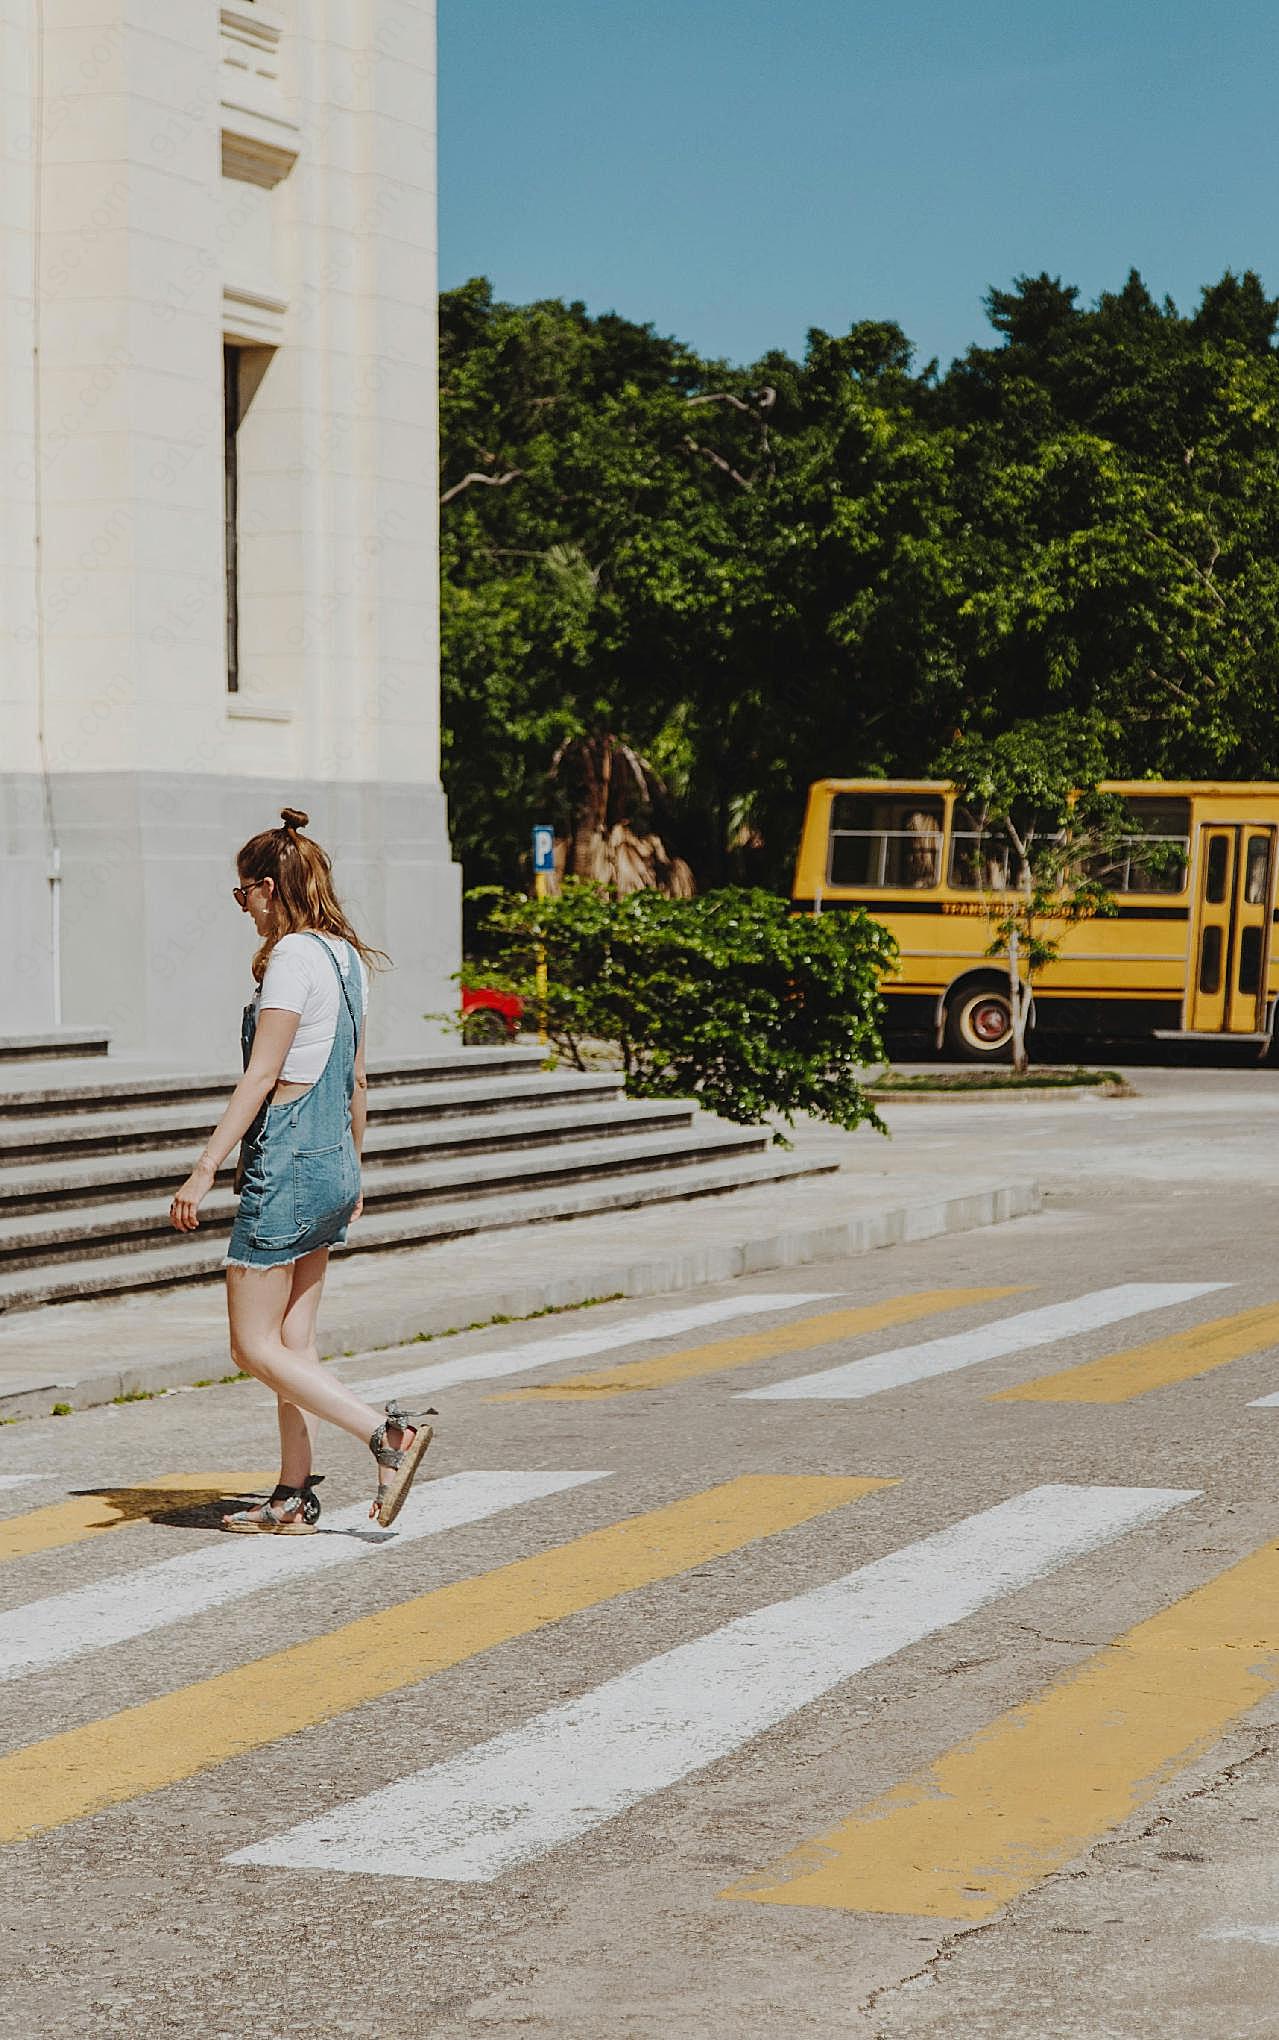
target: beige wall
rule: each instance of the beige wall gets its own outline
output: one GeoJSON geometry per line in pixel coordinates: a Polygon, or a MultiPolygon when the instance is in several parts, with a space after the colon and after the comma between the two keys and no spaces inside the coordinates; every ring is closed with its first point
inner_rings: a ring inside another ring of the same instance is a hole
{"type": "Polygon", "coordinates": [[[61,979],[63,1024],[111,1025],[120,1045],[172,1058],[174,924],[186,914],[202,935],[181,953],[197,1005],[177,1059],[225,1054],[227,1019],[243,997],[243,931],[224,906],[235,844],[288,800],[331,814],[340,876],[400,968],[381,1001],[381,1047],[399,1052],[421,1044],[421,1012],[451,1002],[458,899],[439,793],[435,472],[434,13],[418,0],[332,0],[323,8],[228,0],[45,0],[42,48],[31,0],[0,0],[0,245],[4,274],[0,359],[5,439],[0,486],[0,833],[5,855],[0,931],[19,963],[0,999],[0,1034],[51,1025],[61,979]],[[227,695],[223,553],[222,338],[243,344],[254,390],[241,430],[240,692],[227,695]],[[51,954],[49,857],[60,852],[63,957],[51,954]]]}

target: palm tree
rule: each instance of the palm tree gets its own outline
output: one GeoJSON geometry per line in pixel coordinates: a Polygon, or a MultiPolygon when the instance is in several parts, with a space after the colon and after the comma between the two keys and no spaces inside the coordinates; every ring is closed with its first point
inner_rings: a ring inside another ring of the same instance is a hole
{"type": "Polygon", "coordinates": [[[556,873],[592,880],[621,894],[654,889],[671,897],[691,897],[696,890],[690,866],[671,849],[657,825],[664,825],[667,802],[665,785],[652,766],[626,742],[607,730],[566,740],[552,759],[549,777],[565,792],[571,820],[569,831],[556,842],[556,873]]]}

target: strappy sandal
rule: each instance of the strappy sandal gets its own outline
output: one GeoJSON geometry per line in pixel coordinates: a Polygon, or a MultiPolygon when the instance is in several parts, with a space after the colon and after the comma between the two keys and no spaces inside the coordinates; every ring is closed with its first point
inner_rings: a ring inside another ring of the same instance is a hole
{"type": "MultiPolygon", "coordinates": [[[[392,1478],[384,1483],[379,1475],[378,1494],[373,1513],[380,1526],[388,1527],[400,1512],[420,1463],[433,1437],[432,1429],[421,1414],[408,1413],[393,1405],[387,1405],[385,1419],[370,1437],[369,1445],[379,1468],[389,1470],[392,1478]],[[414,1434],[409,1445],[396,1448],[386,1444],[387,1428],[399,1428],[402,1437],[410,1431],[414,1434]]],[[[429,1410],[424,1415],[435,1415],[437,1411],[429,1410]]]]}
{"type": "Polygon", "coordinates": [[[321,1504],[313,1489],[323,1481],[324,1476],[311,1474],[298,1488],[278,1484],[266,1502],[233,1513],[222,1519],[221,1529],[236,1534],[269,1535],[300,1535],[313,1533],[321,1513],[321,1504]]]}

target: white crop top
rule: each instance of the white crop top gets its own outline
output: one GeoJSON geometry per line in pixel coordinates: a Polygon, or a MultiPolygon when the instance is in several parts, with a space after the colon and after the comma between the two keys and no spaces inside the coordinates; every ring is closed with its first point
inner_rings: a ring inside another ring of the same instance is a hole
{"type": "MultiPolygon", "coordinates": [[[[266,1008],[286,1010],[300,1015],[298,1028],[280,1073],[281,1081],[313,1085],[323,1073],[335,1037],[342,994],[335,973],[322,954],[312,933],[294,932],[282,936],[273,947],[255,1002],[259,1010],[266,1008]]],[[[348,975],[350,954],[358,957],[364,1013],[367,1009],[369,977],[364,961],[340,938],[321,933],[320,939],[332,950],[344,978],[348,975]]]]}

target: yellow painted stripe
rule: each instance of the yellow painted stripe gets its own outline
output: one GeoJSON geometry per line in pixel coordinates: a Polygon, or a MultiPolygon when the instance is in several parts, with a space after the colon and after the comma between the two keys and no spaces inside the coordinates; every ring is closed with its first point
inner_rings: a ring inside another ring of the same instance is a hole
{"type": "Polygon", "coordinates": [[[874,1332],[941,1312],[988,1303],[1020,1292],[1020,1286],[937,1290],[896,1297],[880,1303],[825,1313],[767,1330],[591,1372],[556,1383],[535,1385],[486,1398],[490,1401],[593,1399],[652,1389],[874,1332]]]}
{"type": "Polygon", "coordinates": [[[20,1839],[164,1786],[417,1682],[505,1641],[532,1633],[569,1615],[837,1509],[893,1482],[875,1477],[745,1476],[488,1573],[441,1588],[326,1634],[0,1758],[0,1842],[20,1839]]]}
{"type": "Polygon", "coordinates": [[[1231,1723],[1279,1687],[1279,1552],[1268,1546],[1119,1639],[1065,1678],[824,1834],[721,1895],[767,1903],[970,1920],[985,1920],[1151,1799],[1183,1767],[1209,1749],[1231,1723]]]}
{"type": "Polygon", "coordinates": [[[151,1521],[257,1491],[276,1482],[276,1470],[241,1472],[194,1472],[158,1476],[145,1486],[95,1490],[0,1521],[0,1561],[77,1543],[135,1521],[151,1521]]]}
{"type": "Polygon", "coordinates": [[[988,1400],[1112,1404],[1127,1401],[1154,1390],[1199,1376],[1279,1342],[1279,1305],[1272,1304],[1192,1327],[1187,1330],[1001,1391],[988,1400]]]}

